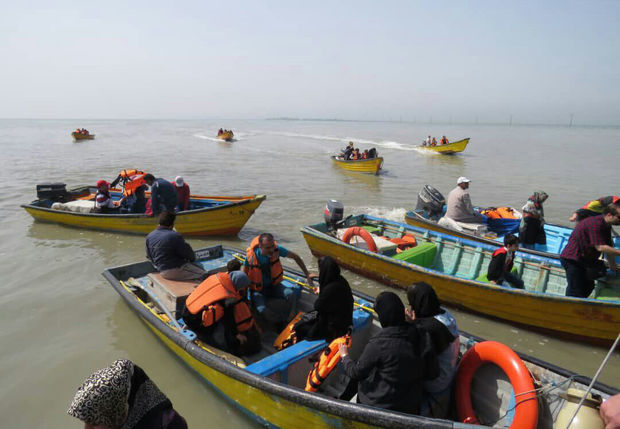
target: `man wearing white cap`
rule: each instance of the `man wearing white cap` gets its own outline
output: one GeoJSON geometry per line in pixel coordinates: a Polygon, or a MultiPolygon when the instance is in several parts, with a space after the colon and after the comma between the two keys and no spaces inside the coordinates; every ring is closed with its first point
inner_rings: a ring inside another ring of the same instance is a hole
{"type": "Polygon", "coordinates": [[[474,211],[468,191],[470,180],[466,177],[462,176],[457,179],[457,186],[449,193],[447,201],[447,210],[445,216],[457,222],[468,223],[483,223],[483,216],[474,211]]]}
{"type": "Polygon", "coordinates": [[[184,181],[183,176],[176,176],[175,181],[174,179],[173,186],[177,193],[178,198],[177,211],[179,212],[189,210],[190,206],[190,190],[188,185],[184,181]]]}

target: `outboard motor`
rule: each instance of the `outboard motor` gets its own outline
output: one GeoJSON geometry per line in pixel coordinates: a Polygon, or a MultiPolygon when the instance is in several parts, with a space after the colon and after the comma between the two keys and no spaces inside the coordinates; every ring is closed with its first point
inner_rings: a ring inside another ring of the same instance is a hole
{"type": "Polygon", "coordinates": [[[416,206],[416,210],[425,210],[431,218],[440,218],[443,214],[443,207],[445,203],[445,199],[441,193],[436,189],[429,185],[424,185],[424,186],[419,193],[416,206]]]}
{"type": "Polygon", "coordinates": [[[64,202],[67,197],[66,184],[57,182],[55,183],[44,183],[36,185],[37,197],[40,200],[50,200],[56,202],[64,202]]]}
{"type": "Polygon", "coordinates": [[[328,200],[325,207],[324,216],[325,222],[327,226],[329,231],[333,231],[337,229],[338,224],[342,222],[344,215],[344,207],[342,203],[336,200],[328,200]]]}

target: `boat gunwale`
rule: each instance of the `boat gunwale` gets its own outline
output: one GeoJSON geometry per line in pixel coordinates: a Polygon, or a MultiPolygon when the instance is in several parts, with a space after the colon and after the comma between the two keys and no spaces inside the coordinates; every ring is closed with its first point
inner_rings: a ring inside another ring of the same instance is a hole
{"type": "Polygon", "coordinates": [[[331,157],[334,161],[342,163],[376,163],[379,161],[382,165],[384,158],[382,157],[378,157],[365,159],[349,160],[344,160],[338,159],[338,155],[332,155],[331,157]]]}
{"type": "MultiPolygon", "coordinates": [[[[467,141],[466,146],[471,138],[469,137],[457,141],[442,145],[440,144],[435,145],[437,146],[428,146],[418,145],[417,147],[422,149],[426,149],[439,152],[438,150],[434,149],[435,148],[447,148],[451,146],[452,145],[463,144],[463,142],[467,141]]],[[[455,152],[451,152],[449,153],[453,153],[455,152]]]]}
{"type": "MultiPolygon", "coordinates": [[[[102,274],[122,298],[139,317],[144,319],[160,332],[199,362],[225,375],[268,394],[273,394],[298,405],[314,409],[323,413],[346,420],[350,420],[374,426],[411,428],[409,427],[442,428],[467,427],[470,426],[447,420],[440,420],[387,410],[337,399],[309,392],[248,371],[233,364],[222,358],[208,352],[165,323],[137,301],[137,297],[123,287],[112,271],[136,265],[145,261],[105,269],[102,274]]],[[[252,418],[265,419],[245,407],[219,390],[218,386],[201,376],[202,380],[212,385],[225,397],[232,400],[236,407],[245,413],[249,413],[252,418]]],[[[227,248],[221,248],[243,253],[239,249],[227,248]]],[[[174,351],[170,350],[175,356],[179,357],[174,351]]],[[[297,274],[294,270],[284,269],[297,274]]],[[[209,248],[209,247],[196,250],[198,251],[209,248]]]]}
{"type": "MultiPolygon", "coordinates": [[[[448,280],[480,287],[490,291],[518,295],[530,296],[534,298],[554,301],[567,302],[578,302],[596,306],[614,308],[620,306],[620,301],[602,300],[587,298],[569,297],[561,295],[555,295],[543,292],[530,291],[513,288],[508,288],[494,285],[472,279],[466,279],[404,261],[399,260],[345,243],[312,227],[315,225],[305,226],[301,228],[301,232],[310,234],[320,239],[330,241],[337,245],[348,247],[352,250],[373,258],[382,260],[391,264],[438,277],[448,280]]],[[[439,235],[457,242],[475,247],[490,246],[483,243],[478,243],[434,231],[429,231],[429,233],[439,235]]],[[[377,218],[370,215],[363,214],[357,216],[387,223],[391,223],[411,229],[420,230],[420,228],[385,219],[377,218]]],[[[561,267],[559,260],[535,255],[527,255],[527,259],[540,259],[542,262],[546,261],[557,267],[561,267]]]]}
{"type": "MultiPolygon", "coordinates": [[[[93,217],[123,219],[137,218],[150,219],[154,219],[154,217],[141,213],[136,214],[132,213],[120,213],[116,214],[112,213],[81,213],[57,210],[50,208],[38,206],[33,204],[34,202],[41,201],[37,199],[30,203],[21,205],[19,206],[25,209],[31,209],[48,212],[72,215],[80,217],[93,217]]],[[[238,201],[233,201],[215,206],[183,211],[176,214],[177,219],[195,214],[199,214],[211,211],[216,211],[222,209],[226,209],[241,205],[245,205],[256,201],[261,202],[266,199],[266,194],[249,195],[247,199],[242,199],[238,201]]]]}

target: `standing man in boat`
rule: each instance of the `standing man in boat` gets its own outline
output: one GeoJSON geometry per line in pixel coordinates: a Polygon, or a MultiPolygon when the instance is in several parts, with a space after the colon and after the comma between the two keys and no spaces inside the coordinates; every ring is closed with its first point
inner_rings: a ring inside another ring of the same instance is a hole
{"type": "Polygon", "coordinates": [[[178,201],[176,209],[177,209],[177,212],[185,211],[190,209],[190,189],[188,184],[184,182],[183,176],[176,176],[175,181],[172,183],[177,193],[178,201]]]}
{"type": "Polygon", "coordinates": [[[181,281],[192,280],[203,280],[208,273],[200,267],[192,263],[196,259],[195,254],[192,248],[183,238],[179,233],[173,230],[176,214],[172,211],[164,211],[159,216],[159,226],[146,237],[146,256],[165,279],[181,281]]]}
{"type": "Polygon", "coordinates": [[[280,325],[287,322],[292,318],[300,291],[299,287],[287,287],[281,284],[283,277],[283,270],[279,257],[285,257],[293,259],[307,277],[308,284],[312,285],[312,279],[317,278],[317,274],[309,272],[300,256],[276,243],[272,234],[268,233],[263,233],[253,239],[246,251],[246,258],[242,269],[249,277],[251,281],[251,297],[256,310],[268,321],[280,325]],[[267,298],[280,298],[287,301],[287,311],[283,314],[278,314],[267,305],[267,298]]]}
{"type": "Polygon", "coordinates": [[[477,213],[473,208],[468,190],[470,181],[467,177],[462,176],[457,179],[457,186],[449,193],[447,201],[447,210],[445,216],[457,222],[470,223],[478,223],[482,224],[484,220],[481,214],[477,213]]]}
{"type": "Polygon", "coordinates": [[[614,249],[611,235],[612,231],[612,225],[620,225],[620,202],[608,205],[604,210],[602,215],[587,218],[579,222],[573,231],[566,246],[560,255],[561,264],[565,268],[567,283],[566,296],[580,297],[584,298],[588,297],[594,288],[595,279],[604,276],[606,270],[604,264],[599,258],[602,252],[606,255],[609,266],[613,272],[617,274],[615,256],[620,256],[620,249],[614,249]]]}
{"type": "Polygon", "coordinates": [[[165,179],[160,178],[156,178],[150,173],[144,176],[145,183],[151,187],[151,208],[154,216],[158,216],[161,212],[165,211],[174,212],[178,201],[177,193],[173,185],[165,179]]]}

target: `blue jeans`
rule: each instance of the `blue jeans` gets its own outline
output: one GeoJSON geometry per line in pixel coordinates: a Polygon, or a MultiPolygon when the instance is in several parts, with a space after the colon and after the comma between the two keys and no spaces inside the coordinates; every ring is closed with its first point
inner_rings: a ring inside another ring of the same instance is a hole
{"type": "Polygon", "coordinates": [[[251,300],[258,313],[262,315],[267,319],[276,319],[270,321],[283,322],[287,322],[292,312],[296,309],[298,297],[299,297],[301,290],[299,286],[288,287],[281,284],[264,287],[261,292],[255,291],[251,291],[251,300]],[[286,300],[287,304],[287,310],[285,314],[270,314],[268,301],[271,299],[276,299],[278,298],[286,300]],[[267,314],[264,313],[267,309],[267,314]]]}
{"type": "Polygon", "coordinates": [[[524,283],[522,279],[521,279],[517,276],[509,272],[505,272],[503,280],[509,283],[510,285],[511,286],[515,288],[524,289],[524,283]]]}

